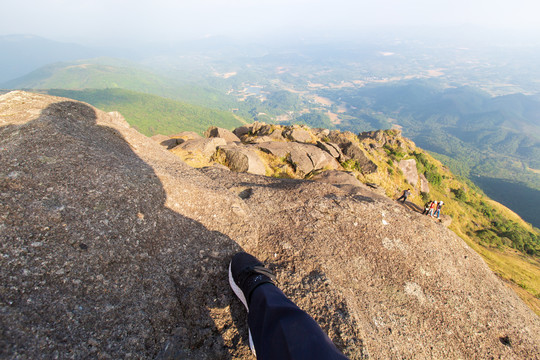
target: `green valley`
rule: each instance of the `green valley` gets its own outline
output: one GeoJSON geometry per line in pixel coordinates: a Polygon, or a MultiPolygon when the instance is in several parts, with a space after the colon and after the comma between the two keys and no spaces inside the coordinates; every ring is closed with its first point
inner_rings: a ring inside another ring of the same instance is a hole
{"type": "Polygon", "coordinates": [[[245,124],[245,120],[229,112],[210,109],[199,106],[155,96],[122,89],[99,89],[71,90],[51,89],[46,92],[51,95],[71,98],[89,103],[105,111],[119,111],[134,128],[148,136],[159,134],[172,134],[186,130],[202,133],[211,125],[219,124],[219,126],[226,128],[233,128],[245,124]]]}

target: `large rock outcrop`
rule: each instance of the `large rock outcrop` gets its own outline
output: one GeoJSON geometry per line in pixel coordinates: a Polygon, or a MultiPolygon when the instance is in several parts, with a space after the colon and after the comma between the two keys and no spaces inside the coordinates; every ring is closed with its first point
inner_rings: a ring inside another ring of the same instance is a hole
{"type": "Polygon", "coordinates": [[[266,169],[264,164],[255,151],[243,146],[220,146],[218,151],[224,155],[224,162],[230,170],[238,172],[244,172],[261,175],[265,175],[266,169]]]}
{"type": "Polygon", "coordinates": [[[303,144],[295,142],[266,142],[255,145],[261,150],[281,158],[287,158],[287,161],[292,164],[296,172],[303,175],[308,174],[315,170],[327,169],[334,170],[340,168],[340,164],[327,152],[322,150],[314,145],[308,144],[303,144]]]}
{"type": "Polygon", "coordinates": [[[415,187],[419,181],[419,177],[416,165],[416,163],[415,159],[406,159],[408,160],[403,160],[399,161],[398,165],[408,183],[415,187]]]}
{"type": "Polygon", "coordinates": [[[378,168],[376,164],[371,161],[366,155],[362,149],[356,143],[350,142],[343,145],[342,148],[343,154],[356,161],[358,165],[361,169],[363,173],[370,174],[376,172],[378,168]]]}
{"type": "Polygon", "coordinates": [[[312,141],[312,136],[310,132],[298,127],[291,127],[283,132],[283,136],[287,138],[292,141],[303,143],[312,141]]]}
{"type": "Polygon", "coordinates": [[[374,145],[377,147],[382,147],[386,145],[393,146],[404,147],[405,144],[401,135],[401,130],[395,129],[389,130],[378,130],[366,132],[359,133],[358,137],[361,141],[365,139],[370,139],[374,140],[374,145]]]}
{"type": "Polygon", "coordinates": [[[540,319],[510,290],[462,240],[443,226],[366,191],[354,196],[332,185],[310,181],[277,179],[213,168],[194,170],[150,139],[133,130],[118,116],[112,116],[76,101],[13,91],[0,98],[0,321],[0,357],[6,358],[154,358],[165,347],[182,359],[252,359],[248,344],[245,308],[228,288],[227,268],[231,255],[242,248],[270,264],[286,294],[316,319],[340,349],[351,358],[487,358],[532,359],[540,357],[540,319]]]}
{"type": "Polygon", "coordinates": [[[338,145],[342,152],[345,156],[356,161],[362,172],[368,174],[376,172],[378,168],[376,164],[372,162],[356,142],[352,139],[357,137],[354,134],[347,132],[331,131],[329,134],[329,139],[334,143],[338,145]]]}
{"type": "Polygon", "coordinates": [[[209,138],[222,138],[226,140],[228,142],[239,142],[241,141],[238,136],[229,130],[213,126],[208,129],[207,130],[204,135],[209,138]]]}
{"type": "Polygon", "coordinates": [[[429,183],[427,179],[424,174],[420,174],[419,176],[420,184],[420,191],[425,193],[429,193],[430,191],[429,187],[429,183]]]}
{"type": "Polygon", "coordinates": [[[209,138],[203,138],[199,139],[187,140],[176,146],[180,149],[190,152],[199,153],[208,158],[212,157],[216,152],[218,147],[227,145],[227,141],[225,139],[217,137],[213,137],[209,138]]]}
{"type": "Polygon", "coordinates": [[[318,141],[317,143],[317,147],[318,147],[330,154],[333,157],[339,162],[345,161],[345,158],[339,146],[336,144],[331,143],[327,142],[318,141]]]}

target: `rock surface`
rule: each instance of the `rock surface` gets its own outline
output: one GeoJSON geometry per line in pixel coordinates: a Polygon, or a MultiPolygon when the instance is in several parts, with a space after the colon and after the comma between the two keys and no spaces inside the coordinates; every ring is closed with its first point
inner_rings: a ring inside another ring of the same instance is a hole
{"type": "Polygon", "coordinates": [[[416,186],[419,180],[419,178],[415,159],[409,159],[405,160],[401,160],[398,164],[399,167],[402,171],[406,180],[410,184],[414,187],[416,186]]]}
{"type": "Polygon", "coordinates": [[[357,136],[352,133],[347,131],[343,132],[336,131],[334,130],[329,133],[328,137],[332,143],[334,143],[338,145],[344,155],[349,158],[355,160],[360,167],[363,173],[368,174],[375,173],[378,168],[376,164],[372,162],[369,158],[360,147],[354,140],[357,136]]]}
{"type": "Polygon", "coordinates": [[[343,144],[342,148],[343,154],[356,161],[360,167],[363,173],[369,174],[376,172],[378,168],[376,164],[371,161],[360,147],[352,142],[343,144]]]}
{"type": "Polygon", "coordinates": [[[358,138],[361,140],[366,139],[370,139],[374,140],[376,147],[382,147],[385,145],[397,146],[402,147],[403,145],[401,134],[401,130],[393,129],[389,130],[378,130],[367,132],[363,132],[358,134],[358,138]]]}
{"type": "Polygon", "coordinates": [[[170,138],[174,138],[178,139],[187,140],[201,139],[204,138],[197,133],[192,131],[184,131],[170,136],[170,138]]]}
{"type": "Polygon", "coordinates": [[[183,143],[187,140],[202,139],[200,135],[194,132],[189,131],[185,131],[171,136],[161,135],[161,134],[150,137],[154,140],[158,142],[169,150],[172,149],[178,145],[183,143]]]}
{"type": "Polygon", "coordinates": [[[212,137],[214,138],[203,138],[199,139],[187,140],[178,145],[178,147],[186,151],[188,151],[200,153],[209,158],[214,154],[219,146],[224,146],[228,143],[225,139],[212,137]]]}
{"type": "Polygon", "coordinates": [[[412,358],[416,359],[473,358],[537,359],[540,353],[540,320],[487,266],[477,254],[445,226],[366,191],[356,196],[331,185],[310,181],[277,179],[228,171],[213,167],[196,171],[121,120],[79,102],[23,92],[13,92],[0,97],[0,335],[0,358],[93,358],[152,359],[165,348],[185,359],[253,359],[249,349],[245,309],[227,286],[227,264],[234,253],[244,248],[270,265],[286,295],[313,316],[339,348],[352,359],[412,358]]]}
{"type": "Polygon", "coordinates": [[[165,135],[161,134],[159,134],[152,136],[151,139],[159,143],[161,143],[165,141],[170,140],[170,136],[165,135]]]}
{"type": "Polygon", "coordinates": [[[325,171],[312,177],[311,179],[316,181],[320,181],[325,183],[337,185],[351,185],[361,187],[366,186],[358,180],[353,174],[344,171],[328,170],[330,171],[325,171]]]}
{"type": "Polygon", "coordinates": [[[212,138],[210,137],[218,138],[222,138],[224,139],[228,142],[240,142],[240,138],[232,132],[229,130],[213,126],[212,126],[204,133],[205,137],[212,138]]]}
{"type": "Polygon", "coordinates": [[[249,126],[242,126],[233,130],[233,134],[240,138],[241,137],[250,133],[251,129],[251,127],[249,126]]]}
{"type": "Polygon", "coordinates": [[[341,162],[345,160],[344,156],[340,148],[337,144],[318,141],[316,146],[327,152],[339,162],[341,162]]]}
{"type": "Polygon", "coordinates": [[[271,125],[259,122],[254,122],[251,126],[251,132],[253,135],[260,136],[265,136],[270,135],[273,131],[272,127],[271,125]]]}
{"type": "Polygon", "coordinates": [[[450,226],[452,222],[452,218],[449,216],[444,214],[440,216],[440,221],[444,226],[448,227],[450,226]]]}
{"type": "Polygon", "coordinates": [[[238,172],[244,172],[261,175],[265,175],[266,171],[265,165],[254,151],[243,146],[219,146],[219,151],[223,153],[225,157],[225,162],[230,170],[238,172]]]}
{"type": "Polygon", "coordinates": [[[340,168],[340,164],[328,153],[311,144],[303,144],[295,142],[266,142],[255,145],[261,150],[278,157],[286,157],[289,162],[294,166],[296,171],[305,175],[310,173],[315,170],[325,169],[336,169],[340,168]]]}
{"type": "Polygon", "coordinates": [[[294,127],[292,128],[284,131],[283,136],[289,139],[289,140],[303,143],[306,142],[310,142],[312,139],[310,132],[300,128],[296,128],[294,127]]]}
{"type": "Polygon", "coordinates": [[[424,174],[420,174],[419,176],[420,184],[420,191],[425,193],[429,193],[430,191],[429,187],[429,183],[427,179],[424,174]]]}

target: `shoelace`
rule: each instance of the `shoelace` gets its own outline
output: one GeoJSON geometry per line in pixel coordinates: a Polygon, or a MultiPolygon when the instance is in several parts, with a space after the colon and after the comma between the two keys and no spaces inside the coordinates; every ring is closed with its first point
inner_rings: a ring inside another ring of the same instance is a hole
{"type": "Polygon", "coordinates": [[[268,269],[262,266],[254,266],[251,270],[255,272],[266,276],[270,278],[272,281],[277,283],[277,279],[275,275],[268,269]]]}

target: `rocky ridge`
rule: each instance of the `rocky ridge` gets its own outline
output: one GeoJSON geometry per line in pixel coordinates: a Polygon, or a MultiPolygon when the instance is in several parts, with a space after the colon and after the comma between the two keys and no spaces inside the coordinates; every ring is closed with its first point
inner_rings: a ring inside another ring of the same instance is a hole
{"type": "MultiPolygon", "coordinates": [[[[353,176],[374,174],[378,171],[377,158],[386,157],[384,146],[395,146],[405,151],[414,151],[415,145],[409,140],[401,137],[400,131],[392,130],[362,133],[357,136],[349,132],[331,131],[327,129],[311,129],[301,125],[283,126],[255,122],[254,124],[243,126],[232,131],[211,126],[205,133],[205,137],[186,137],[184,133],[168,137],[156,134],[153,139],[185,160],[189,163],[193,156],[204,161],[192,164],[197,167],[214,163],[223,165],[234,171],[263,175],[304,179],[310,179],[321,172],[338,170],[347,171],[353,176]]],[[[410,184],[416,186],[419,178],[414,159],[407,159],[395,164],[396,168],[401,168],[410,184]],[[406,170],[403,164],[407,164],[406,170]]],[[[429,185],[427,179],[417,191],[429,192],[429,185]]],[[[322,176],[327,179],[335,177],[322,176]]]]}
{"type": "MultiPolygon", "coordinates": [[[[242,249],[264,260],[276,272],[282,290],[319,322],[339,348],[352,359],[369,358],[540,358],[540,319],[492,273],[480,257],[450,230],[364,187],[347,184],[341,188],[321,182],[275,178],[231,171],[218,167],[194,168],[133,129],[116,113],[106,113],[72,100],[13,91],[0,97],[0,268],[0,356],[6,358],[130,358],[249,359],[245,310],[227,286],[227,265],[232,254],[242,249]]],[[[267,143],[274,135],[265,128],[267,143]]],[[[340,143],[328,132],[330,143],[340,143]]],[[[284,137],[308,136],[280,133],[284,137]]]]}
{"type": "MultiPolygon", "coordinates": [[[[353,193],[360,191],[359,188],[369,188],[390,197],[397,197],[405,189],[412,189],[417,205],[409,204],[419,212],[430,191],[429,182],[423,173],[419,173],[414,155],[419,151],[411,140],[402,137],[399,130],[381,130],[361,133],[357,135],[350,132],[331,131],[327,129],[313,129],[300,125],[286,126],[256,122],[231,131],[212,126],[205,133],[205,138],[198,135],[186,137],[186,132],[171,136],[158,135],[151,137],[195,168],[199,168],[213,165],[234,171],[282,178],[305,179],[320,181],[349,189],[353,193]],[[395,155],[400,154],[399,160],[395,155]]],[[[453,222],[450,216],[443,214],[441,222],[448,226],[453,222]]]]}

